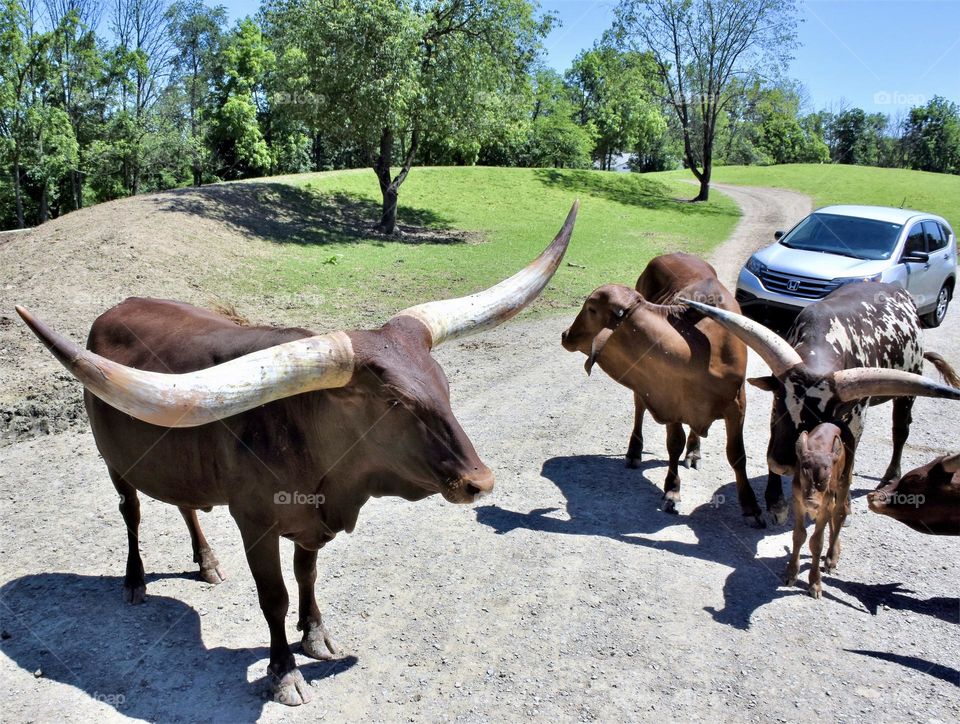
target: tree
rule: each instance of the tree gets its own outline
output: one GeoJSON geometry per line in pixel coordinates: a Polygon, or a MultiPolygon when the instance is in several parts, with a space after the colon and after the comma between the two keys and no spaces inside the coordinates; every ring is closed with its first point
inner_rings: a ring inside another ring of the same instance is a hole
{"type": "Polygon", "coordinates": [[[592,120],[587,120],[582,126],[574,121],[576,110],[570,96],[570,91],[557,72],[549,69],[541,69],[534,75],[533,108],[531,118],[531,128],[523,164],[540,167],[551,166],[558,167],[587,168],[591,165],[592,153],[596,140],[596,131],[592,120]]]}
{"type": "Polygon", "coordinates": [[[582,126],[592,123],[596,133],[596,144],[592,154],[603,170],[610,170],[614,155],[637,146],[641,138],[652,139],[662,135],[666,127],[658,106],[653,100],[657,84],[655,64],[650,54],[619,50],[605,40],[584,51],[575,58],[571,67],[566,73],[566,79],[574,95],[578,110],[578,122],[582,126]]]}
{"type": "Polygon", "coordinates": [[[912,108],[903,126],[903,146],[906,156],[906,161],[910,168],[943,173],[960,174],[960,106],[939,96],[934,96],[926,105],[912,108]]]}
{"type": "Polygon", "coordinates": [[[226,22],[226,10],[222,5],[211,9],[200,0],[180,0],[170,7],[168,14],[170,32],[175,48],[172,60],[172,84],[179,91],[185,120],[187,140],[189,147],[193,185],[200,186],[209,163],[208,128],[213,111],[214,87],[218,58],[222,44],[222,30],[226,22]]]}
{"type": "Polygon", "coordinates": [[[664,90],[664,100],[677,116],[682,133],[685,162],[700,183],[697,201],[708,199],[718,120],[726,105],[731,102],[731,86],[735,78],[758,77],[767,69],[775,73],[784,66],[796,41],[796,5],[794,0],[622,0],[617,8],[615,27],[618,38],[628,49],[651,52],[664,90]]]}
{"type": "Polygon", "coordinates": [[[43,81],[47,73],[47,51],[52,39],[51,34],[35,32],[33,17],[18,0],[4,0],[0,10],[0,137],[3,141],[3,157],[10,163],[11,183],[14,193],[17,228],[25,227],[23,195],[23,162],[37,125],[28,123],[30,112],[41,100],[43,81]]]}
{"type": "Polygon", "coordinates": [[[882,153],[882,141],[888,118],[882,114],[866,114],[861,108],[853,108],[843,111],[833,118],[831,124],[831,133],[833,141],[833,161],[842,164],[869,165],[879,165],[882,153]]]}
{"type": "Polygon", "coordinates": [[[395,232],[399,189],[409,173],[423,139],[449,139],[461,148],[473,145],[475,156],[481,141],[494,125],[503,96],[512,97],[518,86],[527,83],[527,73],[550,21],[535,19],[532,5],[524,0],[371,0],[360,4],[333,0],[275,0],[263,9],[269,34],[277,54],[286,95],[311,99],[295,107],[300,116],[328,140],[357,150],[376,173],[382,196],[381,218],[375,229],[387,235],[395,232]],[[399,161],[399,172],[392,174],[393,162],[399,161]]]}

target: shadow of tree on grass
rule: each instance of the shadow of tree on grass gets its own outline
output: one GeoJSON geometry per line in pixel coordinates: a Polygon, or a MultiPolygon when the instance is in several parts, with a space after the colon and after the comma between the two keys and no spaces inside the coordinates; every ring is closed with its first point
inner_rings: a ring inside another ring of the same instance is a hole
{"type": "Polygon", "coordinates": [[[389,243],[420,244],[464,244],[482,241],[481,234],[451,228],[451,220],[427,209],[414,208],[401,204],[398,210],[398,235],[387,237],[372,230],[381,213],[380,204],[369,198],[344,192],[324,193],[276,182],[238,182],[175,190],[150,197],[160,211],[191,215],[219,222],[242,233],[263,238],[275,243],[307,245],[341,244],[361,241],[381,245],[389,243]]]}
{"type": "Polygon", "coordinates": [[[675,197],[672,188],[664,182],[652,179],[639,174],[629,173],[603,174],[588,170],[564,169],[537,169],[534,173],[536,179],[546,186],[572,192],[586,193],[625,205],[654,209],[669,210],[684,214],[739,217],[736,208],[726,208],[710,204],[694,203],[675,197]]]}

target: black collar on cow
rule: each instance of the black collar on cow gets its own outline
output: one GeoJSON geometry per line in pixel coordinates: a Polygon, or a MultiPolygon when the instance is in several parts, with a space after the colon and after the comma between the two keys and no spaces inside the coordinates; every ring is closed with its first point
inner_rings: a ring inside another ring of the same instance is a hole
{"type": "Polygon", "coordinates": [[[647,301],[640,295],[639,298],[632,304],[623,310],[623,313],[618,317],[615,320],[609,328],[613,331],[617,329],[623,321],[629,317],[635,310],[647,301]]]}

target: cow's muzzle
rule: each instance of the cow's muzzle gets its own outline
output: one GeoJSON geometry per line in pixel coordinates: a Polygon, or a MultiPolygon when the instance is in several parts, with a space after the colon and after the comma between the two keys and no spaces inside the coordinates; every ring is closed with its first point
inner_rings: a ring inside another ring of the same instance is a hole
{"type": "Polygon", "coordinates": [[[467,504],[472,503],[489,494],[494,489],[494,474],[485,467],[469,475],[462,476],[451,481],[443,487],[443,496],[450,502],[458,504],[467,504]]]}

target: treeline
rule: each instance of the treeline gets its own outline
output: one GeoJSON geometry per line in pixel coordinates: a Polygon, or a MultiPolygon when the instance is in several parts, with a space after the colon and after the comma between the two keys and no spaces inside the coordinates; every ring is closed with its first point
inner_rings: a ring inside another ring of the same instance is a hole
{"type": "MultiPolygon", "coordinates": [[[[379,230],[392,233],[398,190],[413,163],[610,168],[626,153],[634,170],[663,170],[686,165],[683,129],[655,55],[619,42],[613,33],[579,55],[563,75],[542,65],[542,42],[554,22],[525,0],[367,0],[347,3],[330,0],[265,0],[256,17],[229,24],[225,9],[187,0],[0,0],[0,228],[29,226],[94,203],[147,191],[249,177],[363,166],[375,170],[385,202],[379,230]]],[[[938,97],[896,119],[855,109],[802,114],[802,89],[792,82],[733,81],[724,91],[715,122],[712,161],[716,164],[827,162],[891,166],[960,174],[960,108],[938,97]]]]}

